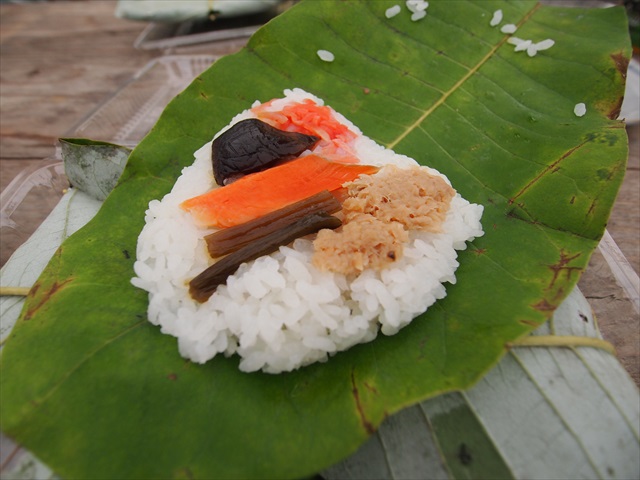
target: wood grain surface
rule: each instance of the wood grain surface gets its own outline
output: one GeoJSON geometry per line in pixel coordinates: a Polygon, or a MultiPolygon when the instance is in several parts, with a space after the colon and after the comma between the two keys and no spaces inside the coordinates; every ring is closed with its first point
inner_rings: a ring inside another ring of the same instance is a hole
{"type": "MultiPolygon", "coordinates": [[[[44,2],[0,5],[0,190],[4,190],[21,171],[42,164],[44,159],[53,155],[55,142],[152,59],[168,52],[138,50],[132,45],[147,24],[114,18],[115,1],[94,1],[44,2]]],[[[640,385],[640,351],[639,316],[611,275],[611,270],[597,250],[579,285],[592,306],[604,336],[615,345],[620,359],[636,382],[640,385]]],[[[607,228],[637,274],[640,270],[640,127],[636,124],[627,128],[630,142],[630,155],[626,176],[607,228]]],[[[225,46],[201,45],[170,53],[225,54],[239,48],[242,42],[225,46]]],[[[0,264],[4,264],[17,245],[4,235],[0,243],[0,264]]],[[[41,208],[28,213],[22,221],[35,227],[49,207],[44,201],[41,208]]]]}

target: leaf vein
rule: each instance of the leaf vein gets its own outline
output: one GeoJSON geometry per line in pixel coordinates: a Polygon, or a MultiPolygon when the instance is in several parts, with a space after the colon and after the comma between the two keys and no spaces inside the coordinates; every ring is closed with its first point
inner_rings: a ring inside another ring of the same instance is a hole
{"type": "Polygon", "coordinates": [[[508,198],[506,195],[493,189],[488,185],[484,184],[480,179],[463,164],[443,147],[443,145],[438,141],[421,125],[419,125],[418,128],[425,135],[453,162],[460,167],[472,178],[478,183],[497,195],[506,201],[508,198]]]}
{"type": "Polygon", "coordinates": [[[147,319],[142,319],[133,324],[122,331],[112,338],[104,342],[86,355],[61,378],[40,398],[36,401],[38,406],[44,405],[48,399],[52,397],[68,379],[86,363],[101,351],[113,343],[138,327],[146,323],[147,319]]]}
{"type": "MultiPolygon", "coordinates": [[[[397,138],[386,146],[392,149],[405,138],[410,132],[414,130],[434,111],[441,105],[485,64],[493,57],[501,46],[507,42],[508,36],[504,36],[499,42],[490,49],[488,53],[459,80],[437,101],[427,109],[423,113],[405,132],[401,133],[397,138]]],[[[539,7],[541,4],[537,4],[523,19],[520,23],[521,24],[527,21],[539,7]]]]}

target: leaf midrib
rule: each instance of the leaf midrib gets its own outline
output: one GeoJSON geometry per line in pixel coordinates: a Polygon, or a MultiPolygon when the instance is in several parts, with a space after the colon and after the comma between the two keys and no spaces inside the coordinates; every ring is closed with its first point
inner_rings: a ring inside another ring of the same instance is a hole
{"type": "MultiPolygon", "coordinates": [[[[428,116],[432,114],[436,109],[445,103],[448,98],[452,95],[463,85],[485,64],[493,57],[499,48],[507,42],[511,35],[505,35],[477,64],[470,68],[468,72],[463,76],[433,104],[421,114],[422,115],[407,128],[394,140],[387,144],[386,147],[393,150],[399,143],[422,124],[428,116]]],[[[538,3],[528,12],[527,12],[517,25],[518,29],[529,20],[534,13],[540,8],[540,3],[538,3]]]]}

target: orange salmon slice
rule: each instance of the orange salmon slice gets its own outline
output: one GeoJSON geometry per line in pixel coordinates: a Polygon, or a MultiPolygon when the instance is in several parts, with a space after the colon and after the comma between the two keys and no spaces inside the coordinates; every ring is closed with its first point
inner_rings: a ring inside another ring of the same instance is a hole
{"type": "Polygon", "coordinates": [[[180,204],[181,208],[191,213],[198,226],[212,226],[223,228],[239,225],[316,194],[324,190],[333,191],[339,189],[344,183],[352,181],[362,174],[371,174],[378,171],[378,167],[366,165],[343,164],[329,161],[311,154],[266,170],[248,175],[228,185],[214,189],[202,195],[187,200],[180,204]]]}

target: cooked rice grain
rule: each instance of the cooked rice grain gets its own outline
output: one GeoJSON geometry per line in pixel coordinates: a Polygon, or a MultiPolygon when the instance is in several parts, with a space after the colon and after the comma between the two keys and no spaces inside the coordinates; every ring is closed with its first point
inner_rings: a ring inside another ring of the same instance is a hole
{"type": "Polygon", "coordinates": [[[328,62],[332,62],[336,59],[333,53],[327,50],[320,49],[317,52],[318,57],[323,61],[328,62]]]}
{"type": "Polygon", "coordinates": [[[490,26],[494,27],[498,25],[502,22],[503,17],[503,13],[501,9],[499,9],[494,12],[492,17],[490,21],[490,26]]]}
{"type": "Polygon", "coordinates": [[[386,9],[385,13],[385,17],[388,19],[392,18],[399,14],[401,12],[401,8],[400,5],[395,5],[386,9]]]}

